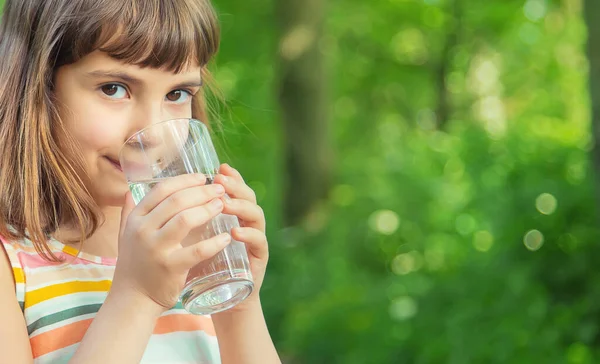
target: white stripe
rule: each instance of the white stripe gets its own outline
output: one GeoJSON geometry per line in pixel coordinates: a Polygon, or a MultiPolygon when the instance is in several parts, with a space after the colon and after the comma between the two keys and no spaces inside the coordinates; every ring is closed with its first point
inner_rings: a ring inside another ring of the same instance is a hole
{"type": "Polygon", "coordinates": [[[16,297],[18,301],[24,301],[25,293],[25,284],[23,283],[16,283],[15,287],[16,293],[16,297]]]}
{"type": "MultiPolygon", "coordinates": [[[[161,316],[167,316],[175,314],[188,314],[190,313],[186,310],[182,308],[183,309],[170,309],[167,311],[163,312],[161,316]]],[[[209,315],[200,315],[208,318],[212,317],[209,315]]]]}
{"type": "Polygon", "coordinates": [[[152,335],[142,359],[141,363],[145,364],[150,363],[178,363],[221,364],[217,339],[201,331],[194,331],[192,332],[177,332],[159,335],[152,335]]]}
{"type": "Polygon", "coordinates": [[[67,364],[68,362],[75,353],[79,343],[66,347],[46,354],[39,357],[34,360],[34,364],[67,364]]]}
{"type": "Polygon", "coordinates": [[[90,282],[111,281],[113,276],[99,276],[94,272],[88,272],[91,274],[81,274],[78,276],[72,275],[63,279],[50,281],[46,281],[42,283],[36,284],[35,280],[28,278],[27,287],[27,291],[30,292],[39,289],[55,285],[64,283],[77,282],[90,282]]]}
{"type": "MultiPolygon", "coordinates": [[[[202,332],[181,332],[162,335],[153,335],[150,339],[140,364],[147,364],[156,363],[169,364],[221,364],[217,339],[202,332]]],[[[75,344],[41,356],[34,361],[35,364],[66,364],[74,354],[79,344],[75,344]]]]}
{"type": "Polygon", "coordinates": [[[31,274],[42,274],[51,271],[59,271],[64,270],[68,268],[67,265],[64,264],[60,265],[51,265],[33,268],[26,266],[22,268],[26,271],[28,277],[31,274]]]}
{"type": "Polygon", "coordinates": [[[95,313],[93,314],[88,314],[70,318],[67,320],[61,321],[51,325],[48,325],[35,331],[29,336],[30,338],[31,339],[39,335],[57,328],[71,324],[77,322],[93,318],[95,317],[95,313]]]}
{"type": "Polygon", "coordinates": [[[70,270],[77,271],[82,271],[97,270],[97,269],[110,271],[114,271],[115,266],[102,265],[93,263],[95,264],[66,264],[45,266],[32,268],[33,267],[26,267],[27,275],[32,275],[42,274],[51,271],[64,271],[67,273],[71,273],[70,270]]]}
{"type": "Polygon", "coordinates": [[[25,309],[25,317],[28,324],[30,324],[43,317],[71,308],[85,305],[96,304],[103,304],[108,294],[107,292],[79,292],[77,293],[65,295],[46,300],[25,309]]]}

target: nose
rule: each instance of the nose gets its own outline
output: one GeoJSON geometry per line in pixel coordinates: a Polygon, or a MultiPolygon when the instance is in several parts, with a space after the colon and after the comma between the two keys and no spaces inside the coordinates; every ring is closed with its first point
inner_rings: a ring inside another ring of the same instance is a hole
{"type": "MultiPolygon", "coordinates": [[[[131,114],[130,129],[129,127],[127,138],[144,129],[150,126],[165,120],[167,120],[168,116],[164,111],[162,105],[157,103],[148,102],[146,103],[138,103],[135,107],[131,114]]],[[[152,145],[152,141],[148,140],[149,145],[152,145]]]]}

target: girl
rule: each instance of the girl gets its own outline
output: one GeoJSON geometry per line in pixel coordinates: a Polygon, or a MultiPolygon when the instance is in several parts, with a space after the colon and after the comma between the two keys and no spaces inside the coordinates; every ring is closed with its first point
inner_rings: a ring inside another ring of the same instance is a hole
{"type": "Polygon", "coordinates": [[[266,326],[258,292],[264,277],[268,256],[264,216],[253,193],[236,170],[224,164],[214,184],[206,186],[204,176],[184,175],[159,184],[135,207],[118,162],[118,153],[125,140],[136,131],[162,120],[191,117],[206,120],[201,85],[207,74],[205,66],[218,49],[219,32],[214,12],[207,0],[6,0],[0,31],[0,241],[0,355],[2,363],[136,363],[141,362],[180,363],[280,363],[266,326]],[[178,243],[192,230],[222,212],[237,215],[244,224],[231,235],[247,245],[255,284],[254,294],[233,309],[208,317],[188,315],[177,302],[189,268],[217,253],[227,245],[231,236],[218,236],[184,248],[178,243]],[[228,193],[233,199],[224,203],[224,193],[228,193]]]}

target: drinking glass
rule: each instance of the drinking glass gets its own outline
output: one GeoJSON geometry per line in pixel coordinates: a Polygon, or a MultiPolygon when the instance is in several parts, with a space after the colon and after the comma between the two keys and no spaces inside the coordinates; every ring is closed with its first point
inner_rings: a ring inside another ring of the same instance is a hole
{"type": "MultiPolygon", "coordinates": [[[[205,124],[195,119],[176,119],[156,123],[136,133],[127,140],[120,152],[120,163],[135,202],[137,205],[157,183],[182,174],[199,173],[206,175],[207,184],[212,183],[220,165],[209,131],[205,124]]],[[[254,288],[245,244],[232,239],[231,243],[214,257],[198,264],[191,269],[180,297],[183,307],[190,313],[203,315],[212,314],[226,310],[236,305],[249,296],[254,288]]],[[[181,242],[182,246],[188,246],[225,232],[230,233],[231,229],[239,226],[238,217],[225,214],[220,214],[200,227],[195,229],[181,242]]]]}

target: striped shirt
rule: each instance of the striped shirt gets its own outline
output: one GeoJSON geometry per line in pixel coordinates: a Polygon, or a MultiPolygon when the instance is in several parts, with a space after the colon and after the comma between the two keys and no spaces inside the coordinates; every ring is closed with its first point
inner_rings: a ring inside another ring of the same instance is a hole
{"type": "MultiPolygon", "coordinates": [[[[22,309],[27,326],[34,362],[42,364],[51,363],[67,363],[73,355],[96,314],[105,300],[111,285],[117,259],[102,258],[81,252],[52,238],[47,242],[54,253],[65,261],[62,263],[47,262],[35,251],[33,243],[27,239],[10,242],[0,238],[9,258],[16,284],[16,297],[22,309]]],[[[165,312],[158,320],[143,357],[141,363],[204,363],[209,364],[220,363],[218,344],[210,316],[199,316],[188,314],[178,302],[177,306],[165,312]]]]}

